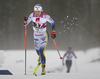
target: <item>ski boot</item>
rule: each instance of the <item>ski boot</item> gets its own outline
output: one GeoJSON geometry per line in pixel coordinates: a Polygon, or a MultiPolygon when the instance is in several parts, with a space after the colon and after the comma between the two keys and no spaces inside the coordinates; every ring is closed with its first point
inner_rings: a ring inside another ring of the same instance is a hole
{"type": "Polygon", "coordinates": [[[45,64],[42,64],[42,71],[41,75],[46,75],[45,68],[45,64]]]}
{"type": "Polygon", "coordinates": [[[46,72],[42,72],[41,75],[46,75],[46,72]]]}
{"type": "Polygon", "coordinates": [[[33,73],[33,75],[35,75],[41,64],[40,57],[38,59],[38,64],[33,73]]]}

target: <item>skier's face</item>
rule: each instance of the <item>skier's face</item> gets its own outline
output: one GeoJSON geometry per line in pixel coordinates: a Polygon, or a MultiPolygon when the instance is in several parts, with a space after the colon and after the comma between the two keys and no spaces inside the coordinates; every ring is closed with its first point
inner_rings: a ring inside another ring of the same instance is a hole
{"type": "Polygon", "coordinates": [[[38,16],[40,16],[42,12],[43,11],[35,11],[35,14],[38,16]]]}
{"type": "Polygon", "coordinates": [[[71,53],[71,50],[68,50],[69,53],[71,53]]]}

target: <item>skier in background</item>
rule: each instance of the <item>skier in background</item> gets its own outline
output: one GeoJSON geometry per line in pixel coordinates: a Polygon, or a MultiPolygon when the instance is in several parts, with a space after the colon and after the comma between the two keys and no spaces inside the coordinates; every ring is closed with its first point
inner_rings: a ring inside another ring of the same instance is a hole
{"type": "Polygon", "coordinates": [[[69,47],[67,52],[65,53],[63,57],[62,63],[64,66],[64,59],[66,56],[66,61],[67,73],[69,73],[72,65],[72,57],[75,56],[73,57],[77,58],[74,52],[73,52],[71,47],[69,47]]]}
{"type": "MultiPolygon", "coordinates": [[[[34,32],[33,37],[34,35],[34,42],[36,51],[39,57],[38,62],[38,64],[42,64],[42,71],[41,75],[45,75],[46,74],[45,70],[46,62],[46,58],[44,52],[46,48],[48,41],[48,35],[46,27],[47,27],[47,22],[51,23],[52,29],[51,37],[54,39],[56,37],[55,26],[54,20],[48,15],[45,13],[43,13],[43,10],[41,4],[36,4],[34,7],[34,12],[31,13],[28,18],[26,17],[25,16],[24,21],[28,22],[27,23],[27,25],[32,21],[33,28],[34,32]]],[[[25,23],[24,24],[25,26],[25,23]]]]}

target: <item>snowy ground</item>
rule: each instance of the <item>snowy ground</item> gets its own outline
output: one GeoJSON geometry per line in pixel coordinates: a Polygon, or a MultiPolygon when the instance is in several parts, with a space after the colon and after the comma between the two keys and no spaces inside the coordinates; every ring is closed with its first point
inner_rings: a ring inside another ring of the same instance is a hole
{"type": "MultiPolygon", "coordinates": [[[[17,50],[5,51],[3,52],[4,56],[4,64],[0,64],[0,70],[8,70],[12,72],[14,74],[12,75],[0,75],[0,79],[66,79],[64,78],[69,79],[100,79],[100,48],[92,48],[94,49],[90,49],[86,51],[75,51],[75,55],[76,54],[78,58],[76,59],[73,58],[73,62],[72,66],[71,71],[70,73],[66,73],[66,66],[62,66],[62,60],[60,59],[58,54],[56,50],[46,50],[45,53],[47,56],[46,55],[47,60],[46,58],[47,63],[46,68],[46,72],[51,72],[49,73],[48,73],[44,76],[39,75],[42,73],[41,72],[41,66],[38,71],[38,73],[37,71],[38,76],[36,76],[32,75],[33,72],[37,64],[37,61],[38,57],[35,51],[36,50],[27,50],[27,75],[24,75],[25,65],[24,66],[25,62],[25,59],[24,61],[25,54],[24,50],[17,50]]],[[[64,56],[62,55],[66,52],[64,51],[60,51],[61,55],[64,56]]]]}

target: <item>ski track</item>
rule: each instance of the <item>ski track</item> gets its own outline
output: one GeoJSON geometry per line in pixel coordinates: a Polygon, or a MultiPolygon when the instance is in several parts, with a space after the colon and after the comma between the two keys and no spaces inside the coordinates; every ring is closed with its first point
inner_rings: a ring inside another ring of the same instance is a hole
{"type": "MultiPolygon", "coordinates": [[[[27,75],[24,75],[25,71],[24,73],[25,67],[25,61],[24,59],[25,55],[25,51],[23,50],[13,50],[3,51],[4,59],[4,64],[0,64],[0,70],[8,70],[12,72],[14,74],[12,75],[0,75],[0,79],[100,79],[100,61],[91,62],[91,61],[96,60],[100,58],[100,48],[92,48],[94,49],[90,49],[86,51],[75,51],[75,55],[76,54],[78,58],[76,59],[73,58],[73,62],[72,66],[71,71],[70,73],[66,73],[66,66],[62,66],[62,60],[60,59],[58,54],[56,50],[46,50],[45,53],[47,55],[46,58],[47,63],[46,66],[46,70],[47,74],[45,75],[40,75],[41,73],[41,65],[37,72],[37,76],[33,75],[32,74],[34,70],[37,65],[38,56],[37,55],[35,51],[36,50],[27,50],[27,75]],[[76,67],[75,65],[76,63],[76,67]],[[51,73],[48,73],[49,72],[51,73]]],[[[64,55],[65,51],[60,51],[62,57],[64,55]]]]}

